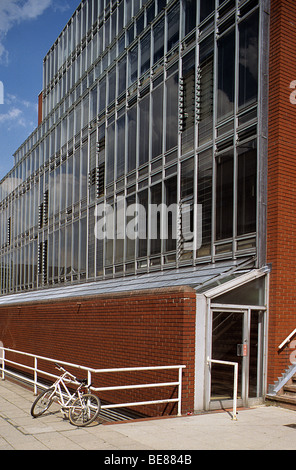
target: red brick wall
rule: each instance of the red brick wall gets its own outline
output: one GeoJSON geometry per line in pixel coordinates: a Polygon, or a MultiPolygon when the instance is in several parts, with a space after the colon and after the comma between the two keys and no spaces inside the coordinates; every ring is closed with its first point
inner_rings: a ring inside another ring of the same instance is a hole
{"type": "MultiPolygon", "coordinates": [[[[113,368],[147,366],[178,365],[185,364],[186,368],[183,375],[183,412],[193,411],[194,391],[195,312],[195,290],[184,287],[108,295],[59,301],[8,306],[0,308],[0,339],[6,347],[95,368],[113,368]]],[[[95,386],[106,386],[130,384],[156,382],[176,381],[178,377],[177,372],[155,373],[127,373],[119,375],[103,374],[95,382],[95,386]]],[[[138,401],[150,399],[161,399],[176,396],[176,391],[172,387],[165,389],[144,389],[128,392],[110,392],[100,393],[101,398],[111,402],[138,401]]],[[[176,405],[161,405],[135,410],[150,414],[176,413],[176,405]]]]}
{"type": "Polygon", "coordinates": [[[272,384],[291,363],[289,357],[292,351],[289,347],[278,353],[278,346],[296,326],[296,150],[295,141],[296,105],[290,104],[290,84],[292,80],[296,80],[296,63],[295,59],[296,43],[296,9],[294,0],[271,0],[270,35],[269,123],[268,204],[267,260],[272,265],[270,292],[269,356],[268,361],[268,383],[272,384]]]}

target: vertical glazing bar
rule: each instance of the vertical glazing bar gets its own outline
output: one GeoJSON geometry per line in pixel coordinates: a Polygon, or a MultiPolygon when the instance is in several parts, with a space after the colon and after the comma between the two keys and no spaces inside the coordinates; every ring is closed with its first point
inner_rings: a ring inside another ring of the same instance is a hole
{"type": "MultiPolygon", "coordinates": [[[[239,42],[238,15],[238,11],[236,7],[235,18],[236,16],[235,27],[235,56],[234,71],[235,75],[234,92],[234,142],[238,141],[237,135],[238,121],[238,105],[239,83],[239,75],[240,57],[239,42]]],[[[238,189],[238,156],[237,147],[238,146],[234,145],[234,152],[233,156],[234,160],[233,165],[233,214],[232,247],[232,251],[235,252],[236,250],[236,245],[235,241],[237,236],[237,213],[238,209],[237,205],[238,189]]]]}
{"type": "Polygon", "coordinates": [[[212,220],[211,243],[211,252],[212,262],[214,262],[215,253],[216,227],[216,161],[215,154],[216,144],[215,146],[217,131],[216,132],[217,118],[217,104],[218,76],[218,49],[217,38],[218,28],[217,24],[218,18],[218,0],[216,0],[216,3],[214,19],[214,29],[215,33],[214,46],[213,78],[213,133],[212,138],[213,142],[212,159],[212,220]]]}

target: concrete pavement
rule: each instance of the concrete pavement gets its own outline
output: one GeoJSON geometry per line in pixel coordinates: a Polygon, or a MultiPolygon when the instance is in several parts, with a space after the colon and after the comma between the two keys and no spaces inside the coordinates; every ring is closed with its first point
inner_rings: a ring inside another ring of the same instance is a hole
{"type": "Polygon", "coordinates": [[[296,412],[272,406],[261,406],[249,409],[239,410],[237,421],[232,421],[228,412],[220,412],[180,417],[125,422],[113,424],[96,424],[83,428],[77,428],[71,425],[68,420],[64,420],[56,405],[52,406],[47,413],[37,419],[33,419],[30,414],[31,405],[35,398],[32,392],[7,380],[0,382],[0,450],[102,450],[111,452],[144,450],[148,451],[165,450],[296,450],[296,412]]]}

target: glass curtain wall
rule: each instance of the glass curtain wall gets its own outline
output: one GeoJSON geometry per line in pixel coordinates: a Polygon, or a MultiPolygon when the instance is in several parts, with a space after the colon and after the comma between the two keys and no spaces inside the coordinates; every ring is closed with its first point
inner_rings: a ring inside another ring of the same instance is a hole
{"type": "Polygon", "coordinates": [[[109,2],[105,0],[84,0],[80,5],[44,59],[43,122],[15,153],[15,166],[0,184],[0,229],[1,293],[58,284],[147,271],[167,266],[193,265],[227,257],[256,253],[258,186],[257,118],[258,114],[258,62],[260,5],[257,1],[161,0],[109,2]],[[94,229],[99,219],[95,217],[95,208],[104,202],[112,212],[112,237],[101,239],[95,238],[94,229]],[[135,238],[127,236],[127,230],[136,222],[141,206],[141,226],[135,238]],[[166,213],[153,209],[162,203],[169,209],[166,213]],[[152,228],[156,236],[149,238],[152,228]],[[162,238],[164,227],[167,236],[162,238]]]}

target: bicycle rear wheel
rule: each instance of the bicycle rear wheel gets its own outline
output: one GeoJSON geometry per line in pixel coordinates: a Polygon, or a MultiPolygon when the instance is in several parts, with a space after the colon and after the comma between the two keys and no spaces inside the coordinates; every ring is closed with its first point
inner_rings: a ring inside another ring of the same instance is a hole
{"type": "Polygon", "coordinates": [[[43,391],[36,399],[33,404],[31,408],[31,415],[35,418],[39,417],[41,415],[50,407],[53,401],[54,393],[55,389],[53,387],[43,391]]]}
{"type": "Polygon", "coordinates": [[[75,400],[71,406],[69,412],[69,419],[71,423],[76,426],[81,426],[79,427],[85,426],[93,422],[98,416],[100,412],[101,408],[101,404],[100,400],[96,395],[90,394],[85,394],[75,400]]]}

